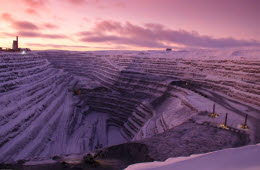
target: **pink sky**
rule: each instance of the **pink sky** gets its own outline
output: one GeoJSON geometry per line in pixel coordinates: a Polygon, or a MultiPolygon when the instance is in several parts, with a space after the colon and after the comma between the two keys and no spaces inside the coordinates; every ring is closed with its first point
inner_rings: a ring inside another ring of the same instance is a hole
{"type": "Polygon", "coordinates": [[[0,0],[0,47],[7,47],[11,48],[12,41],[16,35],[20,35],[20,46],[37,50],[48,49],[89,50],[130,49],[144,50],[149,49],[160,49],[168,47],[191,47],[214,48],[232,47],[253,46],[260,46],[260,0],[0,0]]]}

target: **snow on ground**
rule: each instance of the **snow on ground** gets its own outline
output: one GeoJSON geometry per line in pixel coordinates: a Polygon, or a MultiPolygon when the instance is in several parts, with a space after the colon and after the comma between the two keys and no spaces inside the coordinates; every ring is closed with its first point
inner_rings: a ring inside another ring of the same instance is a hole
{"type": "MultiPolygon", "coordinates": [[[[239,50],[235,49],[207,50],[196,49],[191,50],[166,52],[158,51],[153,51],[141,54],[139,53],[127,55],[128,57],[115,56],[112,60],[129,71],[136,70],[145,73],[168,77],[170,79],[175,79],[185,81],[194,86],[185,92],[187,94],[184,98],[200,112],[212,112],[213,104],[216,104],[216,111],[221,115],[216,119],[211,119],[205,115],[202,121],[208,121],[213,122],[217,125],[224,122],[225,113],[228,113],[228,125],[235,128],[240,128],[240,125],[244,122],[245,114],[249,115],[248,123],[251,128],[247,131],[251,134],[252,143],[254,143],[255,137],[258,142],[260,141],[259,135],[260,109],[260,93],[259,89],[260,75],[259,69],[260,57],[260,49],[245,49],[239,50]],[[207,98],[197,93],[200,92],[207,95],[207,98]],[[196,93],[192,92],[196,89],[196,93]]],[[[183,85],[180,90],[183,91],[183,85]]],[[[190,87],[184,87],[187,89],[190,87]]]]}
{"type": "Polygon", "coordinates": [[[88,52],[66,51],[40,51],[28,53],[24,55],[16,53],[0,53],[0,105],[1,109],[0,118],[0,161],[11,161],[21,159],[32,159],[42,157],[50,157],[56,155],[77,154],[91,151],[99,147],[121,143],[127,141],[141,139],[161,133],[177,126],[198,114],[194,119],[199,123],[209,121],[217,126],[223,122],[225,113],[228,113],[228,125],[234,128],[240,128],[239,126],[244,120],[245,114],[249,115],[248,121],[251,143],[260,142],[260,83],[260,49],[214,49],[209,50],[201,49],[188,49],[170,52],[160,51],[106,51],[88,52]],[[220,116],[214,119],[208,117],[214,103],[220,116]]]}
{"type": "Polygon", "coordinates": [[[6,53],[0,56],[1,65],[0,68],[0,105],[1,109],[0,120],[0,162],[7,161],[7,162],[14,161],[21,159],[30,159],[60,155],[88,152],[98,147],[107,145],[107,135],[106,128],[107,114],[96,112],[92,112],[84,115],[77,105],[79,98],[73,91],[76,84],[80,86],[92,88],[96,87],[95,83],[90,82],[90,78],[86,77],[81,80],[81,78],[72,76],[60,68],[54,68],[48,60],[38,55],[32,53],[25,55],[6,53]]]}
{"type": "Polygon", "coordinates": [[[203,60],[239,60],[243,59],[250,60],[258,60],[259,58],[260,49],[232,49],[226,48],[228,49],[193,49],[175,50],[168,52],[170,51],[158,51],[148,52],[149,56],[149,57],[162,58],[173,58],[177,59],[194,60],[198,60],[196,59],[203,60]]]}
{"type": "Polygon", "coordinates": [[[202,89],[201,91],[208,95],[208,98],[202,98],[199,94],[192,92],[191,91],[187,97],[187,98],[192,105],[198,109],[198,110],[202,113],[195,117],[196,122],[201,123],[206,121],[211,123],[215,125],[215,126],[219,126],[225,122],[225,117],[227,112],[228,113],[227,122],[227,126],[242,130],[250,134],[251,142],[252,143],[254,143],[256,135],[254,132],[258,133],[259,131],[258,126],[256,126],[256,122],[252,121],[250,121],[247,123],[250,128],[249,130],[245,130],[241,129],[241,124],[243,124],[245,119],[245,113],[251,116],[257,120],[260,120],[260,116],[259,112],[260,108],[256,106],[252,107],[253,106],[242,101],[238,102],[233,100],[228,96],[227,95],[216,92],[212,93],[212,94],[220,95],[219,100],[214,100],[217,99],[213,96],[210,96],[211,94],[203,91],[202,89]],[[213,106],[215,103],[215,110],[216,112],[219,116],[215,118],[212,118],[208,116],[208,114],[213,112],[213,106]],[[258,109],[253,109],[256,108],[258,109]]]}
{"type": "Polygon", "coordinates": [[[251,145],[239,148],[234,148],[217,151],[204,154],[193,155],[186,157],[170,158],[163,162],[159,162],[143,163],[131,165],[124,170],[182,170],[186,170],[190,169],[197,170],[236,170],[260,170],[260,144],[256,145],[251,145]]]}

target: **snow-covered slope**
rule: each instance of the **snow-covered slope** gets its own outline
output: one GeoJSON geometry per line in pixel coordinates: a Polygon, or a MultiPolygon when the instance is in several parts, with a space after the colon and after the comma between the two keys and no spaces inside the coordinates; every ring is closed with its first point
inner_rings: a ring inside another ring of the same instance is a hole
{"type": "MultiPolygon", "coordinates": [[[[186,99],[188,104],[196,109],[200,112],[212,112],[212,107],[214,103],[216,104],[217,112],[221,113],[218,119],[213,120],[217,125],[224,121],[225,112],[229,114],[229,122],[231,127],[239,128],[239,126],[243,121],[246,113],[250,118],[251,125],[254,140],[256,137],[258,142],[260,141],[260,107],[260,50],[238,50],[222,49],[220,50],[200,50],[163,52],[159,51],[155,51],[143,53],[138,53],[115,55],[111,57],[112,61],[129,72],[137,70],[142,73],[167,78],[168,82],[171,82],[170,87],[178,90],[171,90],[172,93],[182,99],[186,99]]],[[[160,118],[162,123],[169,118],[165,115],[160,118]]],[[[169,122],[174,122],[170,118],[169,122]]],[[[156,122],[154,126],[159,125],[156,122]]],[[[175,110],[178,107],[174,106],[175,110]]]]}
{"type": "Polygon", "coordinates": [[[197,170],[236,170],[260,170],[260,144],[256,145],[251,145],[239,148],[235,148],[222,150],[204,154],[193,155],[186,157],[169,158],[164,162],[159,162],[143,163],[131,165],[124,170],[182,170],[186,170],[190,169],[197,170]]]}
{"type": "MultiPolygon", "coordinates": [[[[52,140],[58,135],[53,135],[56,131],[60,130],[65,123],[71,109],[71,96],[68,92],[68,88],[74,84],[72,77],[60,70],[52,68],[47,60],[38,56],[34,55],[8,54],[0,55],[1,65],[1,72],[0,70],[1,79],[0,90],[1,88],[0,99],[1,114],[0,117],[0,154],[0,160],[3,161],[13,158],[20,158],[37,156],[44,153],[43,151],[47,146],[51,146],[52,140]]],[[[47,152],[54,152],[58,151],[54,145],[47,152]]]]}
{"type": "MultiPolygon", "coordinates": [[[[113,62],[113,56],[110,56],[108,52],[102,55],[102,52],[92,53],[83,53],[73,52],[69,53],[53,52],[43,52],[39,54],[45,57],[58,68],[62,68],[67,72],[80,79],[79,86],[83,91],[81,98],[84,98],[80,106],[82,109],[87,106],[90,106],[92,111],[107,113],[109,116],[107,125],[110,129],[111,126],[119,128],[118,129],[126,140],[135,140],[145,138],[164,131],[185,121],[198,112],[196,108],[189,104],[185,98],[183,93],[180,92],[173,86],[169,84],[176,79],[168,79],[167,77],[154,75],[149,73],[145,73],[140,69],[132,70],[122,67],[117,63],[113,62]],[[170,105],[174,103],[168,111],[164,112],[158,108],[163,103],[167,101],[168,99],[172,101],[170,105]],[[154,127],[156,121],[156,127],[147,132],[145,127],[149,121],[149,127],[154,127]],[[103,92],[95,90],[90,91],[89,89],[95,89],[95,87],[101,87],[105,89],[103,92]],[[96,83],[95,86],[86,85],[87,81],[96,83]],[[165,116],[168,122],[164,122],[165,116]],[[176,114],[171,114],[171,112],[176,112],[176,114]]],[[[120,59],[124,60],[124,56],[120,59]]]]}
{"type": "Polygon", "coordinates": [[[60,155],[76,153],[88,152],[107,140],[105,135],[106,133],[106,115],[93,112],[87,115],[80,114],[75,105],[81,100],[77,96],[73,96],[73,90],[78,81],[69,74],[60,69],[55,68],[50,64],[48,60],[37,55],[31,54],[24,55],[13,53],[7,53],[0,56],[1,63],[0,66],[0,106],[1,110],[0,117],[0,162],[5,161],[12,161],[22,159],[31,159],[37,157],[48,157],[56,155],[60,155]]]}
{"type": "Polygon", "coordinates": [[[260,140],[260,83],[260,52],[256,50],[193,50],[189,51],[168,52],[156,51],[141,52],[137,51],[111,51],[88,52],[46,51],[34,52],[24,55],[13,53],[0,53],[0,60],[0,144],[0,161],[12,161],[22,159],[31,159],[41,157],[49,157],[57,155],[75,154],[89,152],[97,148],[150,137],[179,125],[196,115],[196,121],[200,122],[209,121],[217,126],[222,123],[226,112],[229,113],[228,125],[236,129],[244,121],[245,114],[249,115],[248,124],[250,129],[246,131],[250,134],[252,144],[260,140]],[[213,120],[207,116],[212,111],[212,107],[215,102],[216,109],[220,116],[213,120]]]}

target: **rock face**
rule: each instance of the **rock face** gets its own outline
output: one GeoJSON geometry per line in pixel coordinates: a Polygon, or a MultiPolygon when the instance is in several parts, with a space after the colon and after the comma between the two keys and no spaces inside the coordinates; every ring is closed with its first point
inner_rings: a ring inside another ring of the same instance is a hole
{"type": "Polygon", "coordinates": [[[175,128],[165,131],[164,133],[158,134],[150,138],[146,138],[138,142],[145,144],[149,149],[149,153],[148,155],[157,161],[164,161],[170,157],[174,157],[187,156],[194,154],[206,153],[227,148],[244,146],[248,144],[249,140],[248,135],[243,133],[227,131],[220,128],[205,125],[196,123],[192,121],[188,121],[180,125],[175,128]]]}
{"type": "Polygon", "coordinates": [[[68,91],[69,88],[73,87],[76,82],[72,76],[60,70],[53,68],[47,60],[36,55],[28,55],[24,56],[19,54],[2,54],[0,57],[1,63],[0,108],[1,106],[0,125],[1,123],[0,132],[0,161],[6,161],[11,160],[14,158],[18,159],[25,158],[31,158],[35,156],[54,154],[59,150],[64,152],[66,149],[65,145],[71,138],[77,139],[77,137],[70,137],[68,131],[71,118],[74,112],[72,105],[72,95],[68,91]]]}
{"type": "MultiPolygon", "coordinates": [[[[41,55],[46,57],[52,63],[57,67],[62,67],[67,72],[71,73],[74,77],[78,77],[80,81],[87,82],[86,78],[90,79],[91,82],[95,81],[96,85],[86,83],[82,86],[80,82],[77,88],[83,88],[82,92],[80,106],[83,111],[86,106],[90,107],[90,110],[108,115],[107,120],[107,127],[113,126],[117,127],[121,134],[127,141],[145,138],[164,131],[180,124],[198,112],[185,98],[185,93],[171,84],[172,81],[176,81],[176,79],[169,79],[164,76],[159,76],[141,71],[137,69],[133,71],[132,67],[127,68],[121,67],[117,64],[113,63],[113,56],[103,55],[96,55],[87,53],[80,55],[75,55],[71,58],[72,54],[66,55],[60,55],[54,52],[55,53],[46,53],[41,55]],[[77,61],[77,63],[68,63],[67,59],[77,61]],[[168,107],[171,105],[171,109],[163,109],[161,105],[168,107]],[[89,89],[94,86],[93,90],[89,89]]],[[[139,63],[136,59],[135,61],[139,63]]]]}
{"type": "MultiPolygon", "coordinates": [[[[122,52],[118,55],[107,52],[93,52],[44,51],[25,55],[12,53],[0,54],[0,106],[1,110],[0,117],[0,162],[8,162],[23,159],[29,159],[69,154],[86,153],[105,146],[123,143],[128,141],[144,139],[166,131],[183,123],[201,111],[188,97],[196,93],[201,98],[205,98],[211,92],[219,92],[231,97],[235,100],[250,104],[250,109],[256,112],[260,102],[260,65],[257,59],[244,60],[208,59],[199,60],[197,59],[174,57],[188,52],[168,53],[163,57],[153,52],[139,54],[138,52],[122,52]]],[[[252,115],[248,118],[259,123],[259,115],[252,115]]],[[[234,53],[233,55],[243,55],[243,53],[234,53]]]]}

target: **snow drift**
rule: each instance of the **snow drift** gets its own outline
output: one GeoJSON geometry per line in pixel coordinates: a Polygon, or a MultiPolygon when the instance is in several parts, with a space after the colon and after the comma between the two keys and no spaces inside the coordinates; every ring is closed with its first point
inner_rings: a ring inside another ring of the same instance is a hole
{"type": "Polygon", "coordinates": [[[260,144],[256,145],[252,145],[239,148],[235,148],[222,150],[204,154],[192,155],[188,157],[184,157],[170,158],[163,162],[159,162],[143,163],[131,165],[124,170],[183,170],[191,169],[196,170],[235,170],[256,170],[260,169],[260,144]]]}

